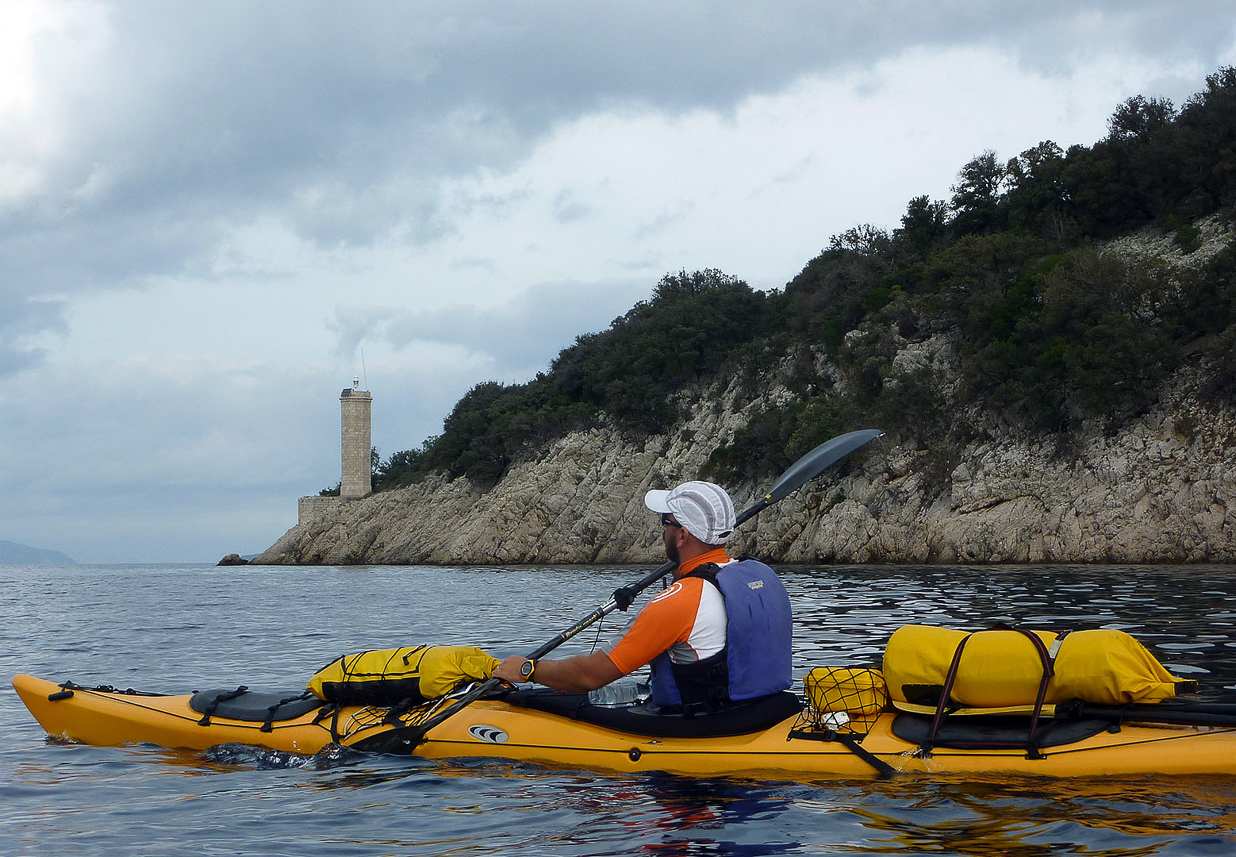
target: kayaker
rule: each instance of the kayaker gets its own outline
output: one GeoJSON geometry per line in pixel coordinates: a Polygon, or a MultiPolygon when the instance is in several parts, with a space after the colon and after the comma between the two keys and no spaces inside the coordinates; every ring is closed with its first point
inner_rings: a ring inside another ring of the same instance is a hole
{"type": "Polygon", "coordinates": [[[493,675],[511,682],[532,681],[561,691],[579,692],[594,690],[651,663],[653,700],[657,705],[682,710],[717,710],[736,702],[779,692],[791,686],[792,632],[789,599],[784,586],[769,566],[750,558],[731,559],[724,547],[735,527],[734,504],[726,491],[713,483],[692,480],[669,490],[651,490],[644,496],[647,509],[660,514],[666,556],[676,564],[673,584],[645,606],[611,647],[562,659],[530,661],[516,654],[503,661],[493,675]]]}

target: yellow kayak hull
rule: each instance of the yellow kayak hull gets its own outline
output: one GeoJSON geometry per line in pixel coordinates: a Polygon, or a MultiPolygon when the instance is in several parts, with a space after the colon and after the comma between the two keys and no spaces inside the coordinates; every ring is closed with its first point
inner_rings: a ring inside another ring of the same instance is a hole
{"type": "MultiPolygon", "coordinates": [[[[424,758],[494,757],[546,765],[634,773],[654,771],[703,776],[746,776],[806,780],[874,776],[875,769],[843,744],[791,736],[794,717],[755,734],[708,738],[655,738],[628,734],[557,715],[505,704],[502,700],[479,700],[431,730],[423,743],[406,750],[424,758]]],[[[263,728],[263,724],[213,717],[201,726],[202,714],[189,708],[190,695],[141,695],[77,688],[68,696],[59,684],[21,674],[12,683],[26,706],[51,737],[100,746],[146,743],[172,748],[201,749],[231,742],[310,756],[332,743],[363,747],[377,739],[398,751],[399,724],[386,723],[387,709],[350,707],[322,720],[313,712],[263,728]]],[[[937,748],[927,758],[892,732],[893,713],[880,714],[860,747],[899,772],[959,775],[990,774],[1073,777],[1236,774],[1236,727],[1125,723],[1118,732],[1103,732],[1072,744],[1043,750],[1043,758],[1029,759],[1024,750],[972,750],[937,748]]]]}

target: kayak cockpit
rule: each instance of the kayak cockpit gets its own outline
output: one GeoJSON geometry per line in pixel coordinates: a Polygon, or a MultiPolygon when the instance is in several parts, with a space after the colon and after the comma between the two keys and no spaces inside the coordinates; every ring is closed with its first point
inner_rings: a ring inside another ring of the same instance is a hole
{"type": "Polygon", "coordinates": [[[702,738],[734,736],[761,732],[797,715],[803,706],[797,694],[786,691],[735,705],[716,712],[700,712],[689,714],[664,712],[649,703],[626,706],[612,707],[591,704],[587,693],[567,693],[541,688],[513,691],[503,697],[503,701],[513,706],[531,709],[634,735],[667,738],[702,738]]]}

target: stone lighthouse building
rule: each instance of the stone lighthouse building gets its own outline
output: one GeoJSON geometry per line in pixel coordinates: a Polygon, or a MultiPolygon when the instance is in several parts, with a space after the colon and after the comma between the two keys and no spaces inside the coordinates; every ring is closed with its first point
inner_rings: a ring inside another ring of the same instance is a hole
{"type": "Polygon", "coordinates": [[[343,501],[365,497],[371,493],[371,415],[372,395],[367,391],[361,390],[359,379],[354,377],[352,387],[341,392],[341,478],[338,496],[322,495],[300,497],[298,503],[298,524],[304,524],[326,513],[343,501]]]}
{"type": "Polygon", "coordinates": [[[371,412],[372,398],[370,392],[359,389],[359,378],[354,377],[352,388],[341,391],[341,480],[340,495],[343,499],[364,497],[371,493],[371,412]]]}

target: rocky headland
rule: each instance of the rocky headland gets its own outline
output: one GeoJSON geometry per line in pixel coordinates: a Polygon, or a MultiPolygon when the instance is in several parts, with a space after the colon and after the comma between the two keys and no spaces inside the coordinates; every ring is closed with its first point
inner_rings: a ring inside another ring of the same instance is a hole
{"type": "MultiPolygon", "coordinates": [[[[1109,421],[1093,418],[1065,433],[1029,433],[974,404],[956,401],[957,343],[946,333],[901,342],[885,386],[928,366],[953,404],[952,421],[967,423],[966,442],[940,450],[892,435],[878,439],[745,525],[731,545],[773,561],[790,563],[1236,563],[1236,412],[1202,393],[1214,371],[1200,358],[1189,361],[1162,385],[1153,407],[1113,429],[1109,421]]],[[[432,474],[416,485],[352,500],[323,497],[276,543],[252,561],[259,564],[441,564],[654,563],[662,560],[659,526],[641,502],[645,491],[698,477],[710,452],[726,442],[761,408],[787,397],[788,360],[765,376],[755,397],[736,377],[721,377],[681,390],[676,404],[687,417],[668,433],[634,436],[608,423],[564,435],[513,464],[495,486],[482,488],[466,478],[432,474]]],[[[1198,266],[1228,245],[1232,232],[1216,217],[1200,223],[1201,246],[1184,255],[1166,232],[1151,229],[1109,244],[1104,252],[1198,266]]],[[[759,498],[771,480],[727,485],[740,509],[759,498]]],[[[813,355],[821,375],[830,370],[820,350],[813,355]]]]}
{"type": "MultiPolygon", "coordinates": [[[[880,438],[743,526],[734,545],[773,561],[788,563],[1222,563],[1236,561],[1236,414],[1201,403],[1193,370],[1183,370],[1167,384],[1157,406],[1110,435],[1098,421],[1066,435],[1036,436],[997,425],[980,408],[961,409],[954,418],[973,422],[975,439],[947,460],[889,437],[880,438]]],[[[260,564],[408,564],[651,563],[661,561],[660,529],[641,503],[644,491],[696,477],[710,451],[730,438],[761,399],[736,407],[735,383],[722,382],[692,391],[691,418],[670,433],[636,439],[608,426],[570,433],[514,466],[492,489],[482,490],[466,479],[433,475],[416,485],[359,499],[327,502],[253,561],[260,564]]],[[[948,368],[951,346],[944,339],[906,345],[899,362],[908,368],[926,361],[948,368]]],[[[756,500],[768,484],[727,485],[740,508],[756,500]]],[[[784,394],[772,385],[764,397],[784,394]]]]}
{"type": "MultiPolygon", "coordinates": [[[[881,438],[745,525],[735,545],[770,560],[791,563],[1191,563],[1236,561],[1236,475],[1233,471],[1236,429],[1232,413],[1215,413],[1197,403],[1183,377],[1162,405],[1113,438],[1096,428],[1063,439],[989,435],[962,449],[942,486],[933,484],[916,464],[922,453],[881,438]]],[[[688,424],[673,434],[633,441],[608,428],[576,432],[556,441],[538,457],[516,465],[498,485],[483,493],[464,478],[431,477],[416,486],[329,505],[320,516],[299,524],[253,561],[260,564],[427,563],[431,564],[646,563],[661,561],[660,530],[641,502],[644,491],[695,476],[710,450],[742,421],[742,413],[702,400],[688,424]]],[[[729,485],[740,508],[758,499],[765,485],[729,485]]]]}

